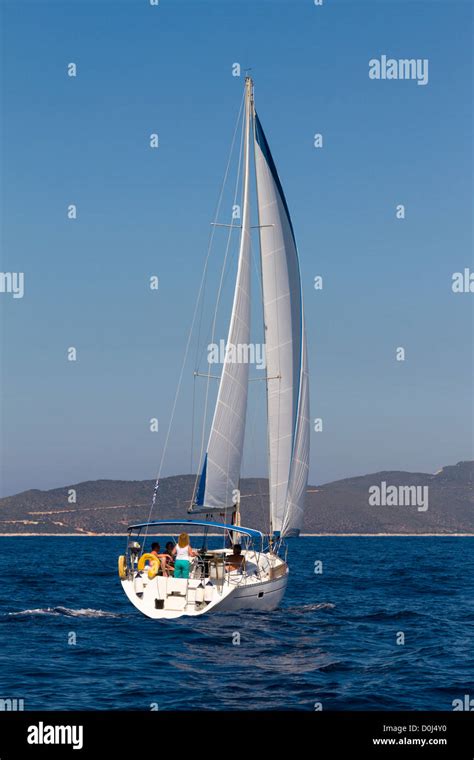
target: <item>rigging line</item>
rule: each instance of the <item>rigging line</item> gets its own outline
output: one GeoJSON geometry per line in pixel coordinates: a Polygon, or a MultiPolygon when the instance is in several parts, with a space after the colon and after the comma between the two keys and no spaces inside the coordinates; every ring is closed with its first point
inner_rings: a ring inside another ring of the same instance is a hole
{"type": "MultiPolygon", "coordinates": [[[[229,474],[230,466],[231,446],[227,446],[227,462],[226,485],[226,501],[229,494],[229,489],[230,479],[229,474]]],[[[239,475],[239,479],[237,484],[237,488],[239,493],[238,500],[238,508],[240,511],[240,472],[239,475]]],[[[247,394],[248,392],[248,383],[247,385],[247,394]]],[[[232,495],[231,493],[232,501],[234,501],[232,495]]],[[[241,458],[242,456],[242,450],[241,452],[241,458]]],[[[245,414],[246,416],[246,409],[245,414]]],[[[233,533],[232,538],[233,540],[233,533]]]]}
{"type": "MultiPolygon", "coordinates": [[[[211,251],[215,228],[211,226],[208,245],[203,272],[194,308],[192,320],[185,348],[185,350],[175,394],[170,418],[160,461],[148,518],[148,522],[150,522],[152,512],[155,505],[158,488],[165,456],[166,454],[178,398],[181,387],[184,371],[188,355],[200,300],[206,278],[207,269],[211,251]]],[[[218,214],[222,200],[225,183],[226,183],[241,115],[244,98],[243,96],[234,130],[228,159],[217,205],[216,214],[218,214]]],[[[148,533],[148,524],[143,537],[142,552],[148,533]]]]}
{"type": "MultiPolygon", "coordinates": [[[[226,245],[224,259],[222,267],[219,286],[212,325],[210,342],[214,343],[216,325],[219,306],[224,283],[228,273],[226,267],[229,254],[230,243],[233,231],[229,229],[226,245]]],[[[200,465],[203,459],[205,440],[209,399],[210,378],[212,377],[210,364],[208,363],[207,377],[201,441],[201,447],[199,457],[199,463],[193,495],[193,502],[195,495],[198,484],[200,465]]],[[[242,132],[242,138],[240,148],[238,164],[238,169],[234,191],[233,206],[236,202],[240,176],[240,170],[242,153],[243,131],[242,132]]],[[[222,379],[223,367],[220,379],[222,379]]]]}
{"type": "MultiPolygon", "coordinates": [[[[224,287],[228,280],[230,275],[235,258],[238,260],[238,251],[233,251],[230,255],[230,259],[228,263],[227,270],[224,276],[223,287],[224,287]]],[[[197,358],[195,368],[195,375],[208,378],[208,372],[201,373],[200,371],[201,358],[197,358]]],[[[211,343],[211,336],[212,324],[209,324],[206,333],[206,340],[204,340],[202,344],[203,346],[207,343],[211,343]]],[[[211,375],[211,378],[218,379],[220,380],[220,375],[216,376],[211,375]]]]}
{"type": "MultiPolygon", "coordinates": [[[[194,361],[193,394],[192,428],[191,439],[190,472],[191,474],[193,469],[194,449],[195,409],[195,400],[196,372],[199,368],[199,357],[201,342],[201,336],[207,277],[207,260],[206,258],[205,276],[202,294],[200,301],[200,310],[196,342],[196,349],[194,361]]],[[[226,167],[213,217],[216,221],[219,216],[224,190],[228,176],[236,138],[241,117],[244,101],[244,94],[241,101],[235,125],[226,167]]],[[[213,243],[216,226],[212,224],[209,232],[208,249],[209,254],[213,243]]]]}
{"type": "Polygon", "coordinates": [[[192,405],[191,433],[190,459],[190,474],[192,474],[193,468],[193,461],[194,439],[195,413],[195,403],[196,381],[196,375],[194,372],[193,377],[192,405]]]}
{"type": "MultiPolygon", "coordinates": [[[[251,291],[251,229],[245,229],[244,224],[250,225],[250,128],[250,120],[249,105],[247,101],[243,118],[241,153],[239,159],[239,168],[241,156],[242,158],[241,216],[241,231],[239,247],[237,278],[239,278],[240,255],[244,253],[246,244],[248,247],[248,253],[245,268],[249,275],[249,291],[251,291]]],[[[231,446],[227,446],[226,493],[226,502],[229,494],[231,446]]],[[[237,510],[234,514],[238,514],[240,523],[240,471],[237,486],[238,495],[237,504],[237,510]]],[[[251,297],[248,293],[250,315],[248,329],[250,335],[251,319],[251,297]]],[[[229,332],[233,325],[235,315],[232,311],[229,332]]],[[[234,542],[234,532],[230,535],[231,546],[234,542]]],[[[247,409],[246,405],[244,417],[244,430],[247,409]]],[[[235,284],[235,290],[238,286],[239,280],[235,284]]],[[[222,377],[225,369],[224,365],[222,371],[222,377]]],[[[248,380],[246,390],[248,396],[248,380]]],[[[234,504],[233,491],[231,495],[234,504]]],[[[237,298],[236,292],[233,299],[237,298]]],[[[247,87],[244,92],[247,93],[247,87]]]]}
{"type": "MultiPolygon", "coordinates": [[[[209,400],[210,376],[210,365],[208,362],[208,376],[206,384],[206,389],[201,440],[201,445],[198,470],[196,477],[193,496],[194,501],[199,479],[199,471],[203,458],[207,417],[207,412],[209,400]]],[[[217,316],[221,295],[227,260],[229,252],[232,229],[229,229],[220,279],[212,326],[211,343],[214,343],[217,316]]],[[[237,176],[234,189],[233,206],[235,206],[238,192],[240,177],[244,136],[245,119],[242,119],[242,130],[239,155],[237,176]]]]}
{"type": "MultiPolygon", "coordinates": [[[[238,129],[240,123],[245,97],[245,93],[244,93],[241,100],[238,114],[234,129],[231,145],[225,172],[214,214],[213,219],[217,221],[222,203],[225,185],[226,185],[228,175],[238,129]]],[[[194,369],[198,369],[198,361],[200,346],[202,323],[204,307],[204,299],[205,285],[201,302],[201,306],[196,345],[196,352],[194,364],[194,369]]],[[[216,225],[213,222],[209,235],[209,251],[212,245],[216,229],[216,225]]]]}

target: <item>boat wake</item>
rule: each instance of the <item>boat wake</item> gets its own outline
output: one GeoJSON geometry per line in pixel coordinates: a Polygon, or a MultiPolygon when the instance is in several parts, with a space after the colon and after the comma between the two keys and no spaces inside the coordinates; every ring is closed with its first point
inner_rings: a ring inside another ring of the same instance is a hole
{"type": "Polygon", "coordinates": [[[23,617],[39,615],[61,616],[72,617],[101,618],[103,617],[110,618],[116,618],[121,617],[120,615],[115,613],[87,608],[81,609],[72,609],[60,606],[55,607],[30,609],[19,611],[6,613],[3,617],[9,618],[14,617],[23,617]]]}

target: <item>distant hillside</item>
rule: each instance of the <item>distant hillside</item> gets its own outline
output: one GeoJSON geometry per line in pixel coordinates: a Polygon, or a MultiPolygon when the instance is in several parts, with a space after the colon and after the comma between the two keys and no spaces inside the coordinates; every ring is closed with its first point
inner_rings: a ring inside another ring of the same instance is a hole
{"type": "MultiPolygon", "coordinates": [[[[474,533],[474,497],[473,488],[474,462],[468,461],[445,467],[435,474],[389,471],[345,479],[318,486],[308,486],[304,533],[474,533]],[[395,486],[428,486],[429,503],[427,511],[418,511],[417,506],[373,506],[369,504],[369,488],[383,482],[395,486]]],[[[0,500],[0,533],[78,533],[123,533],[128,524],[148,520],[154,481],[96,480],[46,491],[31,490],[0,500]],[[69,489],[76,491],[76,504],[68,501],[69,489]]],[[[185,517],[192,494],[195,478],[192,474],[165,478],[161,481],[158,501],[152,519],[185,517]]],[[[250,478],[241,482],[243,523],[264,530],[268,529],[267,505],[269,484],[266,479],[250,478]]]]}

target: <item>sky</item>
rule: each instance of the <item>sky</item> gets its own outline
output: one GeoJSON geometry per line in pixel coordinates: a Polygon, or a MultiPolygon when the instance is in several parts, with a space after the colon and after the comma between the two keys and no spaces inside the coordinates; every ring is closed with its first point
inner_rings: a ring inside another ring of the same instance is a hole
{"type": "MultiPolygon", "coordinates": [[[[298,0],[189,2],[161,0],[155,7],[147,0],[66,0],[23,2],[1,1],[1,272],[24,272],[24,297],[0,292],[1,342],[1,496],[33,488],[46,489],[98,478],[139,479],[156,477],[208,245],[209,235],[243,92],[244,69],[251,66],[257,107],[284,188],[298,243],[307,328],[312,420],[321,418],[324,428],[311,434],[310,484],[383,470],[431,471],[473,457],[473,292],[453,293],[452,274],[474,268],[472,257],[472,4],[468,2],[355,2],[298,0]],[[369,60],[382,57],[428,59],[429,81],[369,79],[369,60]],[[77,206],[77,219],[67,219],[68,205],[77,206]],[[152,275],[160,277],[157,292],[148,287],[152,275]],[[150,148],[151,133],[159,134],[159,148],[150,148]],[[323,148],[314,147],[314,134],[323,135],[323,148]],[[323,277],[323,290],[314,290],[314,277],[323,277]],[[67,76],[70,62],[77,63],[77,76],[67,76]],[[396,218],[397,205],[405,206],[405,219],[396,218]],[[76,348],[77,361],[68,361],[68,348],[76,348]],[[405,361],[396,361],[398,347],[405,349],[405,361]],[[150,419],[158,418],[158,432],[150,430],[150,419]],[[241,76],[232,76],[235,62],[241,65],[241,76]]],[[[161,475],[195,472],[200,450],[205,381],[192,375],[197,365],[206,370],[206,353],[193,337],[161,475]]],[[[264,383],[252,382],[243,476],[266,475],[264,383]]],[[[226,240],[225,229],[215,231],[203,306],[203,332],[214,307],[226,240]]],[[[230,265],[217,324],[217,337],[225,339],[234,277],[230,265]]],[[[231,188],[226,193],[218,222],[230,223],[231,188]]],[[[253,300],[256,336],[261,324],[257,285],[253,300]]]]}

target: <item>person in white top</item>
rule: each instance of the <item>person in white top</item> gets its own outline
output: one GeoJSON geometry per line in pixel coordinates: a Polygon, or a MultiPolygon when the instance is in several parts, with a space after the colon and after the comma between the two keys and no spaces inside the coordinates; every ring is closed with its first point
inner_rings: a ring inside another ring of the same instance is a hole
{"type": "Polygon", "coordinates": [[[172,550],[173,557],[175,558],[174,569],[174,578],[189,578],[189,574],[191,558],[197,555],[197,552],[191,547],[188,533],[181,533],[179,537],[178,542],[172,550]]]}

